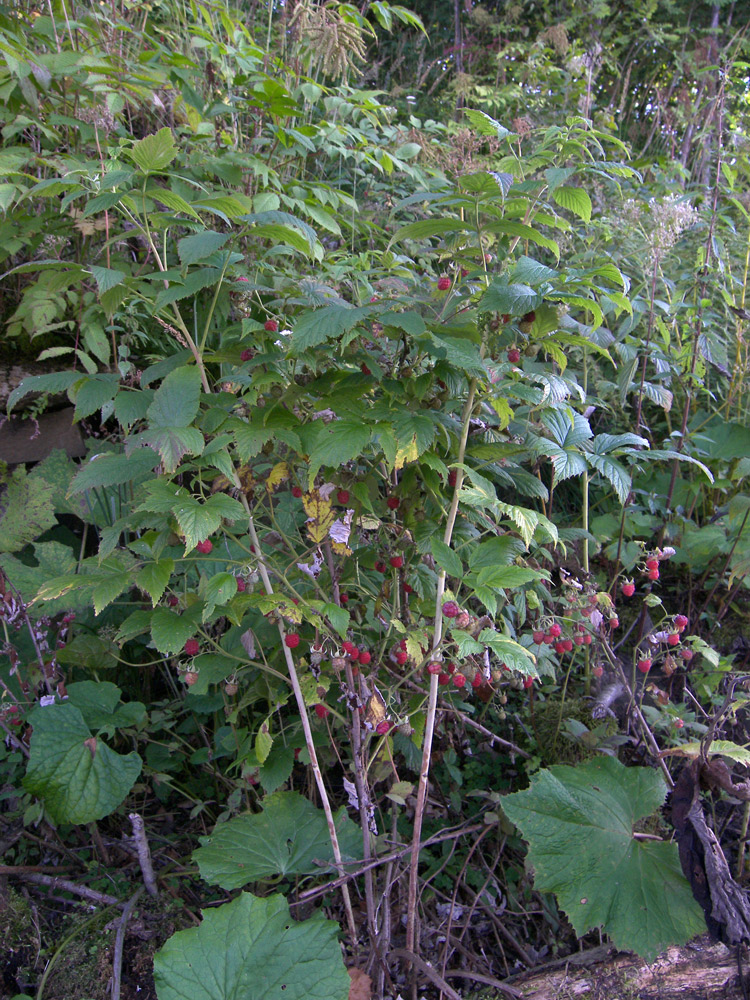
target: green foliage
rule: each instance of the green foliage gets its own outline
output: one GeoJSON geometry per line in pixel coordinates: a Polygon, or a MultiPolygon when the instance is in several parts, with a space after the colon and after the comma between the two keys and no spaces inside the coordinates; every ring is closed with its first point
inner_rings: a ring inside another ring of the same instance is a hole
{"type": "Polygon", "coordinates": [[[281,995],[297,1000],[310,997],[322,1000],[346,1000],[350,983],[336,938],[337,925],[319,913],[302,923],[291,920],[286,899],[279,894],[261,898],[243,892],[234,901],[204,912],[200,927],[176,933],[154,958],[154,971],[158,1000],[177,1000],[186,996],[193,1000],[223,1000],[249,993],[261,1000],[281,995]]]}
{"type": "Polygon", "coordinates": [[[703,917],[680,866],[675,844],[636,839],[635,823],[655,812],[663,803],[667,788],[659,772],[646,768],[626,768],[613,758],[604,756],[575,767],[557,766],[538,773],[528,790],[503,797],[502,808],[529,842],[529,863],[534,866],[536,886],[542,891],[553,892],[579,934],[602,926],[619,948],[635,951],[650,961],[669,945],[682,944],[703,930],[703,917]]]}

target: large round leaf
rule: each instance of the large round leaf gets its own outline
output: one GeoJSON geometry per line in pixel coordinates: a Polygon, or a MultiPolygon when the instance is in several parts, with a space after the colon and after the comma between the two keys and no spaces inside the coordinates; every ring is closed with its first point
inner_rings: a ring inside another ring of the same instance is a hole
{"type": "Polygon", "coordinates": [[[259,898],[244,892],[232,902],[204,912],[201,926],[176,933],[154,957],[154,975],[158,1000],[291,1000],[347,1000],[350,980],[343,963],[337,937],[339,926],[319,913],[300,924],[291,920],[286,899],[281,895],[259,898]]]}
{"type": "Polygon", "coordinates": [[[601,925],[619,948],[634,951],[650,961],[671,944],[681,944],[705,930],[703,915],[682,872],[675,844],[634,837],[635,822],[655,812],[662,804],[667,790],[660,772],[644,767],[627,768],[612,757],[601,757],[576,767],[557,765],[534,776],[529,789],[502,798],[503,810],[529,843],[528,861],[535,871],[535,886],[540,891],[554,892],[579,936],[601,925]]]}
{"type": "Polygon", "coordinates": [[[30,745],[30,755],[23,784],[27,791],[43,799],[48,813],[58,823],[87,823],[107,816],[122,803],[141,771],[142,761],[136,751],[124,756],[113,751],[98,737],[93,737],[79,709],[70,704],[57,704],[35,709],[30,717],[33,733],[30,745]]]}

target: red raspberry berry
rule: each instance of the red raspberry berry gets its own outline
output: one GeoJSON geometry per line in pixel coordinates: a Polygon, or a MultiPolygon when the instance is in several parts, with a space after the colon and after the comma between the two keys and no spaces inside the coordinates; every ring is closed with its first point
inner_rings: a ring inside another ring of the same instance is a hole
{"type": "Polygon", "coordinates": [[[654,570],[659,568],[659,563],[658,559],[652,557],[647,560],[645,565],[646,565],[647,570],[654,570]]]}
{"type": "Polygon", "coordinates": [[[686,662],[690,662],[694,656],[694,651],[686,647],[682,649],[681,648],[680,653],[681,656],[686,662]]]}
{"type": "Polygon", "coordinates": [[[407,649],[407,643],[406,639],[401,639],[403,640],[400,640],[398,645],[401,650],[406,651],[407,649]]]}
{"type": "Polygon", "coordinates": [[[558,655],[562,655],[566,650],[565,646],[563,641],[558,641],[554,643],[554,650],[558,655]]]}
{"type": "Polygon", "coordinates": [[[573,639],[574,645],[581,647],[584,643],[584,636],[580,634],[576,634],[573,639]]]}
{"type": "Polygon", "coordinates": [[[253,351],[250,349],[244,349],[241,353],[240,357],[242,362],[250,361],[254,355],[253,351]]]}
{"type": "Polygon", "coordinates": [[[386,504],[389,509],[394,510],[398,509],[399,505],[400,505],[400,501],[398,497],[390,497],[386,499],[386,504]]]}
{"type": "Polygon", "coordinates": [[[523,679],[523,685],[524,689],[532,689],[534,682],[534,677],[528,676],[523,679]]]}
{"type": "Polygon", "coordinates": [[[446,276],[442,276],[438,279],[437,286],[440,291],[445,291],[451,288],[451,281],[450,277],[446,276]]]}
{"type": "Polygon", "coordinates": [[[571,652],[573,648],[573,641],[568,638],[561,641],[565,652],[571,652]]]}
{"type": "Polygon", "coordinates": [[[210,539],[207,539],[197,543],[196,547],[199,552],[203,554],[209,554],[213,549],[213,545],[210,539]]]}
{"type": "Polygon", "coordinates": [[[314,709],[315,713],[319,719],[325,719],[329,714],[329,710],[327,706],[321,703],[317,703],[319,704],[315,704],[314,709]]]}
{"type": "Polygon", "coordinates": [[[428,673],[433,674],[440,674],[443,669],[442,663],[438,661],[430,661],[427,665],[427,669],[428,673]]]}
{"type": "Polygon", "coordinates": [[[349,501],[350,495],[349,491],[344,489],[340,489],[337,493],[337,500],[339,504],[346,505],[349,501]]]}
{"type": "Polygon", "coordinates": [[[408,658],[408,654],[404,651],[400,651],[395,655],[395,659],[398,665],[403,665],[407,662],[408,658]]]}
{"type": "Polygon", "coordinates": [[[342,605],[346,605],[347,604],[349,600],[349,596],[345,594],[341,594],[339,599],[342,605]]]}
{"type": "Polygon", "coordinates": [[[348,640],[342,643],[342,647],[345,652],[350,655],[355,651],[356,647],[354,643],[348,640]]]}
{"type": "Polygon", "coordinates": [[[684,721],[680,718],[678,718],[674,720],[674,727],[680,729],[684,727],[684,721]]]}
{"type": "Polygon", "coordinates": [[[361,363],[360,368],[361,372],[365,375],[369,376],[373,374],[372,373],[366,363],[361,363]]]}
{"type": "Polygon", "coordinates": [[[670,646],[674,646],[680,643],[680,638],[679,633],[675,632],[668,635],[667,642],[670,646]]]}
{"type": "Polygon", "coordinates": [[[392,727],[392,723],[388,720],[383,720],[377,724],[375,731],[379,735],[385,735],[389,732],[392,727]]]}
{"type": "Polygon", "coordinates": [[[536,630],[532,634],[532,638],[535,644],[540,645],[544,642],[544,632],[536,630]]]}
{"type": "Polygon", "coordinates": [[[168,606],[172,607],[176,607],[179,603],[179,598],[175,595],[169,595],[167,598],[167,602],[168,606]]]}
{"type": "Polygon", "coordinates": [[[438,682],[440,686],[444,686],[450,683],[451,675],[447,673],[441,673],[438,677],[438,682]]]}
{"type": "Polygon", "coordinates": [[[241,577],[237,577],[237,591],[240,593],[246,592],[247,584],[245,579],[241,577]]]}
{"type": "Polygon", "coordinates": [[[507,353],[507,361],[514,364],[520,362],[520,351],[516,348],[510,348],[507,353]]]}
{"type": "Polygon", "coordinates": [[[413,587],[409,584],[404,582],[403,586],[403,590],[406,595],[410,595],[413,591],[413,587]]]}
{"type": "Polygon", "coordinates": [[[460,609],[456,602],[452,601],[446,601],[442,607],[443,615],[448,618],[454,618],[458,616],[460,612],[460,609]]]}
{"type": "Polygon", "coordinates": [[[450,470],[448,476],[448,486],[452,488],[456,487],[457,477],[457,470],[450,470]]]}
{"type": "Polygon", "coordinates": [[[266,331],[274,333],[278,331],[278,322],[273,319],[267,319],[264,324],[264,328],[266,331]]]}
{"type": "Polygon", "coordinates": [[[619,628],[619,618],[616,616],[614,616],[609,618],[609,626],[613,629],[619,628]]]}
{"type": "Polygon", "coordinates": [[[359,653],[359,661],[362,665],[366,666],[370,663],[372,658],[372,654],[367,650],[361,650],[359,653]]]}
{"type": "Polygon", "coordinates": [[[557,623],[553,623],[549,628],[548,632],[551,637],[556,638],[560,636],[562,632],[562,627],[557,623]]]}
{"type": "Polygon", "coordinates": [[[228,696],[233,696],[237,694],[238,690],[238,685],[233,682],[225,682],[225,691],[228,696]]]}
{"type": "Polygon", "coordinates": [[[675,629],[679,632],[683,631],[689,623],[689,619],[685,615],[678,614],[674,620],[674,625],[675,629]]]}
{"type": "Polygon", "coordinates": [[[403,565],[404,561],[402,556],[398,555],[399,556],[392,556],[389,560],[390,564],[393,568],[400,569],[403,565]]]}
{"type": "Polygon", "coordinates": [[[645,658],[638,661],[637,666],[638,670],[643,673],[648,673],[652,665],[652,660],[649,658],[645,658]]]}
{"type": "Polygon", "coordinates": [[[302,489],[298,486],[294,486],[291,491],[293,496],[296,498],[301,498],[303,494],[302,489]]]}
{"type": "Polygon", "coordinates": [[[291,649],[295,648],[299,645],[300,641],[300,635],[296,632],[290,632],[284,637],[284,642],[287,647],[291,649]]]}
{"type": "Polygon", "coordinates": [[[635,584],[632,582],[627,582],[623,584],[621,589],[623,596],[628,597],[632,597],[635,592],[635,584]]]}
{"type": "Polygon", "coordinates": [[[656,569],[649,570],[647,575],[649,580],[655,581],[659,579],[660,575],[658,568],[656,569]]]}
{"type": "Polygon", "coordinates": [[[592,668],[592,673],[594,677],[600,678],[603,674],[604,670],[602,665],[597,665],[592,668]]]}
{"type": "Polygon", "coordinates": [[[385,573],[387,570],[386,564],[381,561],[377,561],[374,567],[377,572],[381,573],[385,573]]]}
{"type": "Polygon", "coordinates": [[[583,641],[584,645],[590,645],[592,642],[592,638],[591,634],[587,633],[585,633],[583,637],[583,641]]]}
{"type": "Polygon", "coordinates": [[[198,638],[191,638],[186,641],[184,648],[185,654],[192,657],[198,655],[200,648],[200,644],[198,638]]]}
{"type": "Polygon", "coordinates": [[[472,687],[475,689],[480,687],[483,683],[483,676],[480,670],[476,672],[472,680],[472,687]]]}
{"type": "Polygon", "coordinates": [[[522,320],[524,322],[531,323],[535,322],[536,316],[535,311],[532,310],[523,315],[522,320]]]}
{"type": "Polygon", "coordinates": [[[360,651],[356,648],[350,653],[349,657],[352,663],[358,662],[360,658],[360,651]]]}
{"type": "Polygon", "coordinates": [[[552,645],[555,641],[555,637],[549,633],[545,633],[543,637],[543,643],[546,645],[552,645]]]}
{"type": "Polygon", "coordinates": [[[466,677],[460,673],[456,673],[452,678],[454,686],[460,689],[464,687],[466,682],[466,677]]]}
{"type": "Polygon", "coordinates": [[[198,673],[194,671],[187,671],[184,675],[184,681],[187,686],[193,686],[197,682],[198,678],[198,673]]]}

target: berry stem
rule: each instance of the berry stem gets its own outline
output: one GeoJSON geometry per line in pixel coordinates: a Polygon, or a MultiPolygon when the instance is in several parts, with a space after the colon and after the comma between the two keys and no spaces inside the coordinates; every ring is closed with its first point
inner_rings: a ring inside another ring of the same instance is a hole
{"type": "MultiPolygon", "coordinates": [[[[290,680],[299,712],[311,766],[327,823],[335,864],[340,876],[344,877],[345,873],[334,817],[323,776],[317,756],[309,716],[297,674],[292,651],[285,643],[286,634],[283,623],[279,620],[278,627],[281,640],[281,647],[286,660],[290,680]]],[[[248,516],[248,531],[258,559],[258,570],[266,593],[271,596],[274,591],[264,560],[251,509],[237,472],[233,469],[233,479],[241,501],[248,516]]],[[[353,951],[357,953],[357,930],[348,885],[344,882],[340,887],[353,951]]]]}
{"type": "MultiPolygon", "coordinates": [[[[423,745],[423,753],[420,771],[414,820],[409,875],[407,913],[406,951],[415,952],[418,882],[418,867],[422,826],[425,810],[438,696],[439,676],[431,673],[423,745]]],[[[459,465],[443,538],[444,543],[450,546],[457,515],[463,476],[462,466],[465,455],[471,415],[473,411],[477,382],[474,378],[470,384],[468,394],[462,415],[461,434],[457,459],[459,465]]],[[[433,655],[437,652],[441,644],[443,619],[442,608],[446,576],[445,570],[441,569],[437,579],[435,621],[432,646],[433,655]]]]}

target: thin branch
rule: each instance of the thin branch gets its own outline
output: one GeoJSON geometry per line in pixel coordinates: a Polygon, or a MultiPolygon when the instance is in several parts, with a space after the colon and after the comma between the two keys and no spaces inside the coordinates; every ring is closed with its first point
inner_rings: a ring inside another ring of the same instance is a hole
{"type": "Polygon", "coordinates": [[[111,1000],[120,1000],[121,974],[126,927],[136,903],[143,891],[142,885],[128,901],[118,922],[114,948],[111,995],[111,1000]]]}
{"type": "Polygon", "coordinates": [[[146,890],[153,897],[158,896],[158,890],[143,819],[138,813],[131,813],[128,817],[131,821],[133,832],[133,838],[138,854],[138,858],[146,890]]]}

